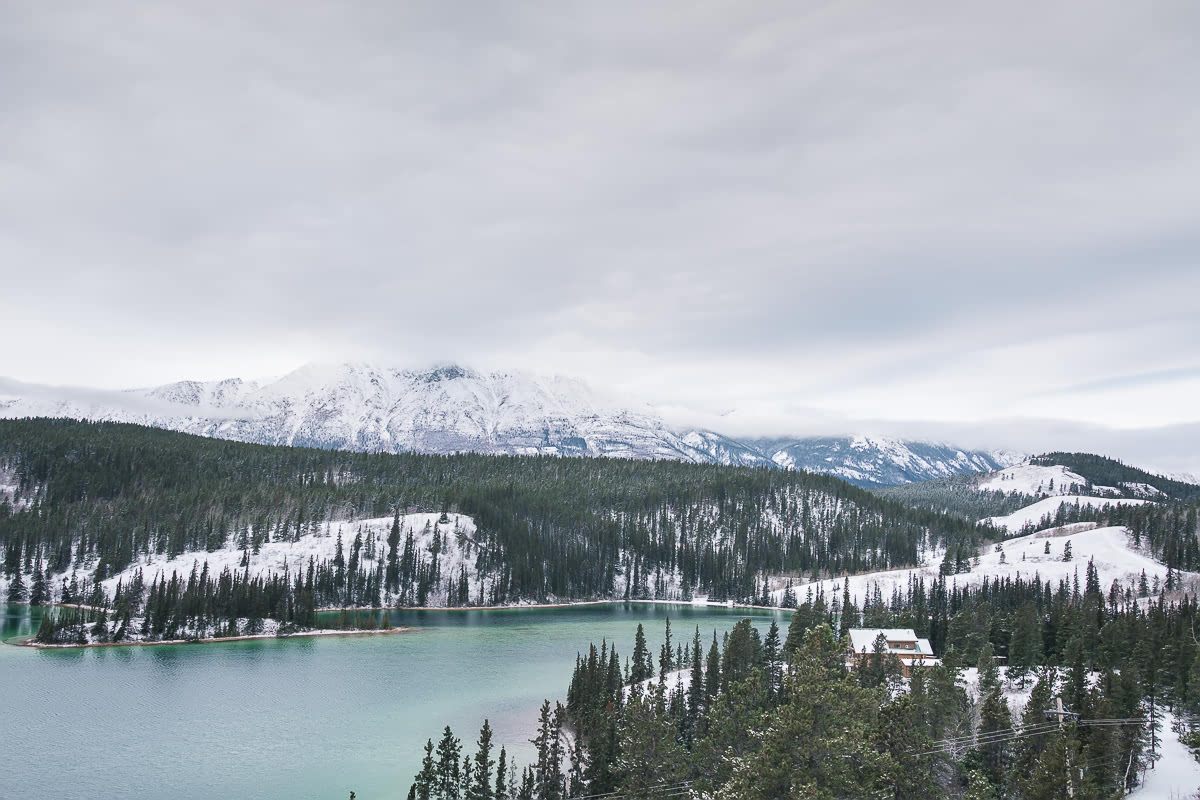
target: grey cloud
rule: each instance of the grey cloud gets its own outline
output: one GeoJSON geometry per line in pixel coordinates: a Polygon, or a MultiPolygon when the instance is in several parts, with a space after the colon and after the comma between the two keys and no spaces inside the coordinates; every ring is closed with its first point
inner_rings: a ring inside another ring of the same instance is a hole
{"type": "MultiPolygon", "coordinates": [[[[734,405],[757,412],[795,402],[795,394],[861,390],[887,420],[892,387],[959,375],[963,419],[980,393],[1051,394],[1132,374],[1194,368],[1200,333],[1194,298],[1200,295],[1200,119],[1193,101],[1200,13],[1192,2],[1065,2],[1046,8],[926,3],[485,4],[468,10],[441,3],[117,3],[28,4],[11,12],[0,35],[0,275],[0,334],[27,344],[6,355],[0,372],[38,381],[120,385],[283,371],[305,360],[362,356],[406,365],[444,358],[517,363],[643,386],[672,374],[661,399],[684,406],[734,405]],[[1030,347],[1079,333],[1071,354],[1049,349],[1034,376],[1016,356],[984,375],[974,367],[1000,346],[1030,347]],[[1144,345],[1137,365],[1102,358],[1135,340],[1144,345]],[[1155,340],[1146,330],[1170,323],[1172,336],[1155,340]]],[[[973,416],[1004,417],[1003,404],[973,416]]]]}

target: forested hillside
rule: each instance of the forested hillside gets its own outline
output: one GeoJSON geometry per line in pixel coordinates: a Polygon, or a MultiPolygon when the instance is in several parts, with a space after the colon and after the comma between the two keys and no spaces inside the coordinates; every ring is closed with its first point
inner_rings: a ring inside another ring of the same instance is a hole
{"type": "MultiPolygon", "coordinates": [[[[494,603],[613,597],[646,598],[696,592],[741,600],[760,598],[765,574],[837,574],[916,564],[923,550],[954,542],[976,542],[977,527],[946,513],[909,509],[827,476],[781,470],[651,461],[525,456],[371,454],[247,444],[124,424],[35,419],[0,421],[0,535],[6,580],[28,587],[47,576],[74,573],[102,581],[156,555],[168,557],[237,547],[256,552],[267,542],[298,541],[339,521],[387,518],[410,511],[447,512],[471,518],[475,533],[469,547],[480,588],[468,601],[494,603]]],[[[426,538],[429,547],[404,546],[397,527],[373,565],[387,572],[365,591],[354,591],[373,578],[327,560],[314,563],[316,606],[401,599],[416,603],[438,554],[428,552],[443,535],[426,538]]]]}
{"type": "Polygon", "coordinates": [[[931,508],[956,514],[970,520],[1003,517],[1031,504],[1041,497],[1066,494],[1163,502],[1176,501],[1200,501],[1200,486],[1159,476],[1107,457],[1084,453],[1053,452],[1028,459],[1026,463],[988,474],[962,474],[916,483],[872,489],[877,495],[913,506],[931,508]]]}
{"type": "Polygon", "coordinates": [[[978,475],[957,475],[923,482],[881,488],[871,490],[878,496],[916,507],[933,508],[958,515],[965,519],[974,520],[1008,514],[1034,502],[1035,497],[1021,493],[1008,493],[996,490],[981,490],[978,486],[978,475]]]}
{"type": "Polygon", "coordinates": [[[1055,465],[1062,466],[1086,478],[1093,486],[1116,488],[1123,496],[1136,497],[1152,497],[1156,495],[1176,500],[1200,500],[1200,485],[1188,483],[1157,475],[1110,458],[1087,453],[1053,452],[1031,458],[1030,464],[1046,466],[1055,465]]]}

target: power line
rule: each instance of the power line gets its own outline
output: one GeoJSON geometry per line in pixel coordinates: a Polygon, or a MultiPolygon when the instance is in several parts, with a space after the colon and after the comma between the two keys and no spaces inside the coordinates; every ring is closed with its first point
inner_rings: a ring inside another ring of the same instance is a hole
{"type": "MultiPolygon", "coordinates": [[[[975,747],[994,744],[998,744],[1048,733],[1060,727],[1059,723],[1046,723],[1020,730],[1006,729],[986,734],[958,737],[951,739],[934,742],[935,748],[912,754],[916,756],[920,756],[946,752],[957,747],[975,747]]],[[[1113,720],[1090,720],[1085,727],[1117,727],[1146,724],[1144,720],[1136,719],[1115,719],[1113,720]]]]}
{"type": "MultiPolygon", "coordinates": [[[[693,781],[689,780],[683,782],[659,784],[646,787],[638,792],[640,793],[651,792],[655,793],[665,791],[672,791],[685,788],[691,785],[693,781]]],[[[606,798],[610,800],[619,800],[630,796],[628,793],[620,790],[615,790],[611,792],[587,795],[574,798],[570,800],[597,800],[600,798],[606,798]]]]}

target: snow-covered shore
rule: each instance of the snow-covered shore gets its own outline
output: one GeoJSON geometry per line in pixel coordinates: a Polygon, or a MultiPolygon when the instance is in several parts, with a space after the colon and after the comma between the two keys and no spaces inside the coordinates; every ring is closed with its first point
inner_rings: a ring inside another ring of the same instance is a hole
{"type": "Polygon", "coordinates": [[[33,637],[17,642],[9,643],[41,649],[70,649],[87,648],[200,644],[218,643],[264,639],[286,639],[328,636],[383,635],[414,632],[420,629],[411,627],[394,627],[383,629],[356,629],[352,630],[332,629],[308,629],[289,633],[267,632],[234,636],[159,640],[130,640],[114,642],[60,643],[49,643],[37,642],[33,637]]]}

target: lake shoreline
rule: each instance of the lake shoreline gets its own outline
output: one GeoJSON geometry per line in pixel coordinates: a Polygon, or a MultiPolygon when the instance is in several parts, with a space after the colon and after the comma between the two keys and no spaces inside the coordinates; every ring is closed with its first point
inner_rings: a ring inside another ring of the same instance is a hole
{"type": "Polygon", "coordinates": [[[163,646],[198,644],[210,644],[257,640],[307,638],[326,636],[385,635],[416,632],[421,628],[409,627],[400,627],[381,630],[377,629],[351,630],[321,629],[301,632],[280,636],[276,634],[252,634],[233,637],[213,637],[198,639],[181,639],[154,641],[100,642],[82,644],[66,643],[46,643],[36,642],[32,636],[17,642],[9,640],[4,643],[16,646],[50,650],[59,650],[112,647],[163,646]]]}
{"type": "MultiPolygon", "coordinates": [[[[795,609],[772,606],[750,605],[727,605],[723,603],[700,603],[684,600],[636,599],[613,599],[541,603],[525,603],[509,605],[440,607],[422,606],[396,606],[318,609],[318,613],[411,611],[446,611],[455,612],[558,609],[577,607],[632,604],[645,605],[662,605],[701,609],[749,610],[789,612],[795,609]]],[[[281,636],[274,634],[252,634],[233,637],[212,637],[200,639],[179,639],[160,641],[97,642],[81,644],[67,643],[38,643],[32,636],[19,641],[3,641],[8,645],[50,650],[59,650],[110,647],[160,646],[197,644],[214,644],[252,640],[306,638],[340,635],[344,636],[357,635],[410,633],[421,629],[416,627],[400,627],[383,630],[373,629],[352,630],[320,629],[281,636]]],[[[42,607],[90,608],[76,604],[47,603],[42,607]]],[[[30,605],[25,602],[7,605],[30,605]]]]}
{"type": "Polygon", "coordinates": [[[604,600],[570,601],[550,603],[525,603],[506,605],[445,607],[441,606],[392,606],[346,609],[335,608],[317,609],[321,613],[364,611],[449,611],[460,612],[479,611],[532,610],[602,605],[627,604],[665,605],[699,608],[737,610],[742,609],[791,612],[795,609],[778,606],[770,606],[737,604],[730,606],[723,603],[710,603],[700,604],[687,600],[635,599],[610,599],[604,600]]]}

